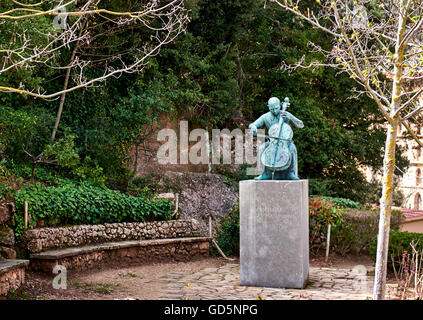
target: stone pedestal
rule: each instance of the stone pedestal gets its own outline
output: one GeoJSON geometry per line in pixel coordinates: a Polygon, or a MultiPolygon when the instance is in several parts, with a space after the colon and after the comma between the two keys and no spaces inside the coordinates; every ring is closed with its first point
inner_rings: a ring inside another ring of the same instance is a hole
{"type": "Polygon", "coordinates": [[[246,180],[240,182],[240,279],[241,285],[281,288],[303,288],[308,278],[309,266],[309,226],[308,203],[308,180],[268,180],[262,181],[246,180]]]}

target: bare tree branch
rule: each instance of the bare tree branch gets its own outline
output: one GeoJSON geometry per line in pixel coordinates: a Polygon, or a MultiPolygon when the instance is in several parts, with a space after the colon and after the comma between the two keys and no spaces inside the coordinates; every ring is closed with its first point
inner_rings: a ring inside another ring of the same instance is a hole
{"type": "Polygon", "coordinates": [[[35,8],[38,3],[29,7],[17,1],[13,2],[21,7],[4,12],[0,12],[0,23],[10,20],[18,22],[43,16],[77,17],[71,25],[65,25],[63,30],[52,29],[50,33],[40,33],[47,41],[43,44],[32,40],[28,31],[23,31],[21,45],[17,45],[17,40],[12,41],[14,45],[6,48],[0,45],[0,58],[3,57],[4,64],[0,69],[0,74],[6,74],[18,69],[32,69],[39,65],[60,69],[70,69],[77,70],[77,74],[72,75],[73,83],[62,90],[57,92],[44,92],[39,88],[26,88],[27,84],[22,84],[17,87],[4,85],[0,86],[0,91],[26,95],[44,99],[51,99],[75,90],[96,85],[111,77],[118,77],[124,73],[140,72],[151,57],[158,54],[162,46],[168,44],[184,31],[189,19],[182,0],[170,0],[161,5],[156,1],[149,1],[137,10],[125,12],[117,12],[102,8],[97,8],[99,1],[87,1],[76,11],[64,11],[71,5],[75,4],[77,0],[72,0],[58,7],[43,11],[35,8]],[[118,32],[132,28],[137,28],[143,32],[151,33],[150,39],[146,39],[145,43],[133,50],[122,50],[118,53],[110,54],[108,58],[93,60],[88,55],[78,54],[70,65],[60,66],[56,62],[61,50],[69,49],[77,44],[79,48],[89,49],[90,43],[96,43],[105,33],[101,34],[95,33],[96,24],[90,24],[91,21],[116,25],[113,32],[118,32]],[[102,61],[104,65],[103,75],[92,78],[87,74],[88,67],[99,66],[102,61]],[[88,28],[82,28],[82,17],[88,22],[88,28]]]}

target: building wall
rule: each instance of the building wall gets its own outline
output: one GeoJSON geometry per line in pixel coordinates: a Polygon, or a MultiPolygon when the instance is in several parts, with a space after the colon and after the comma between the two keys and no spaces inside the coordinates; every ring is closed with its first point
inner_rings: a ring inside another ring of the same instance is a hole
{"type": "MultiPolygon", "coordinates": [[[[399,186],[400,189],[403,193],[405,198],[402,207],[412,209],[423,210],[423,149],[415,140],[404,138],[407,131],[405,127],[401,126],[398,145],[404,147],[404,153],[410,162],[410,165],[400,181],[399,186]]],[[[411,128],[417,133],[419,138],[423,141],[423,126],[419,127],[415,126],[411,128]]]]}
{"type": "Polygon", "coordinates": [[[419,233],[423,233],[423,219],[421,220],[407,221],[402,224],[401,223],[400,229],[401,231],[405,231],[419,233]]]}
{"type": "MultiPolygon", "coordinates": [[[[400,179],[398,185],[399,188],[405,197],[401,207],[410,209],[423,210],[423,149],[413,138],[406,138],[407,130],[402,124],[399,129],[397,145],[403,149],[403,154],[409,161],[409,167],[400,179]]],[[[363,167],[363,173],[365,174],[367,181],[375,180],[380,181],[382,180],[382,175],[369,167],[363,167]]],[[[411,128],[423,142],[423,126],[420,127],[414,126],[411,128]]]]}

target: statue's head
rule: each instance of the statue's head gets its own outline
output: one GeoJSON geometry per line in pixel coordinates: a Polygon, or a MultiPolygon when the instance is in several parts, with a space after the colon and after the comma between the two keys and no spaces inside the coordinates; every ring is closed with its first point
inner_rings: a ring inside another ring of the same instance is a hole
{"type": "Polygon", "coordinates": [[[271,111],[273,115],[276,116],[279,114],[281,106],[280,100],[276,97],[273,97],[268,100],[268,106],[270,113],[271,111]]]}

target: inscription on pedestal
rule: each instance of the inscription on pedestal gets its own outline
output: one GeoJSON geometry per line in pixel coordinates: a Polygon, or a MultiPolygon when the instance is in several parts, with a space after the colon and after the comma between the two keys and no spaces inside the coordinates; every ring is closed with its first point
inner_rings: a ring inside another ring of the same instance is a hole
{"type": "Polygon", "coordinates": [[[247,285],[273,287],[302,288],[307,280],[309,264],[308,259],[308,180],[286,181],[282,180],[262,181],[247,180],[240,182],[240,235],[241,285],[247,285]]]}

